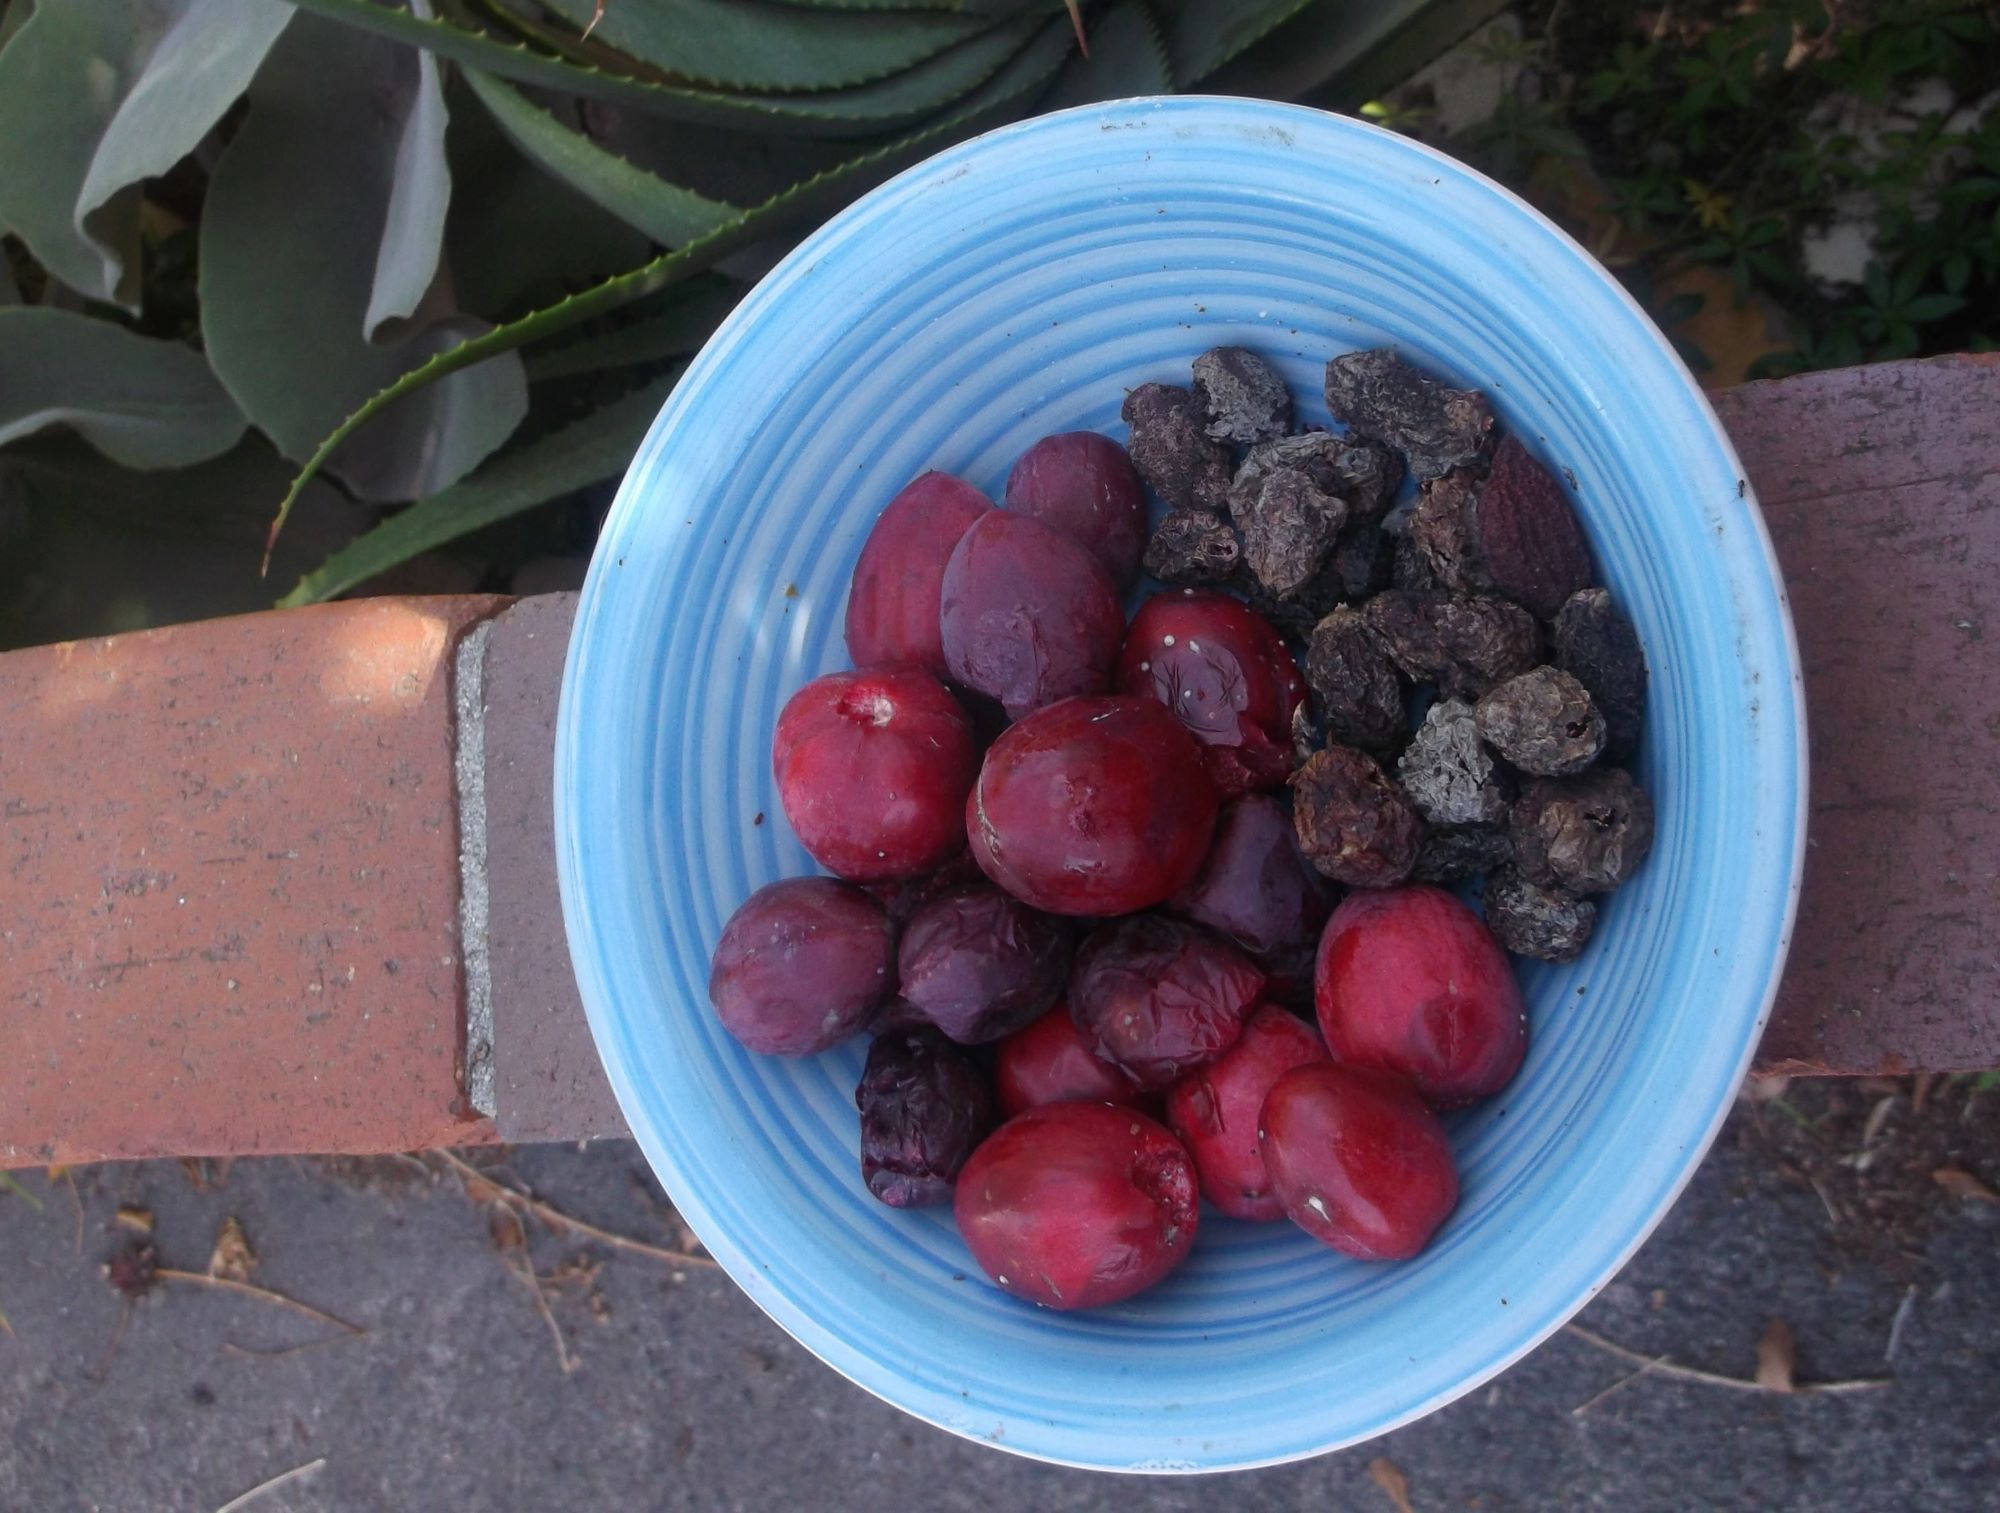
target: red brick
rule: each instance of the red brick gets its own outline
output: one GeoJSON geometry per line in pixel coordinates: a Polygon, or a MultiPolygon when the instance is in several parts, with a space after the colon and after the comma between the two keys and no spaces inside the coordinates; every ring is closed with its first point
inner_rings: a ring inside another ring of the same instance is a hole
{"type": "Polygon", "coordinates": [[[0,1164],[179,1154],[397,1150],[484,1135],[461,1095],[462,988],[458,946],[451,653],[462,630],[506,601],[473,596],[362,602],[216,621],[0,656],[0,1062],[0,1164]]]}

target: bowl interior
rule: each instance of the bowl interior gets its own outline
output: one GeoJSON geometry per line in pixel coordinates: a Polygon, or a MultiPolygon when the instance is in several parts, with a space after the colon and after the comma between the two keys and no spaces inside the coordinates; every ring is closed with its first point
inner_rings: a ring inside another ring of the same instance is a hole
{"type": "Polygon", "coordinates": [[[570,653],[558,741],[558,838],[566,923],[592,1027],[625,1113],[667,1189],[732,1277],[805,1345],[863,1386],[940,1426],[1037,1457],[1124,1470],[1226,1468],[1297,1458],[1382,1432],[1469,1389],[1535,1344],[1599,1288],[1662,1214],[1712,1137],[1753,1046],[1781,964],[1797,877],[1803,780],[1796,659],[1769,545],[1729,447],[1677,359],[1615,284],[1552,226],[1479,176],[1385,132],[1316,112],[1247,101],[1182,98],[1101,106],[1039,119],[955,148],[875,192],[805,242],[720,330],[666,406],[624,483],[591,571],[570,653]],[[1088,428],[1121,437],[1122,391],[1146,379],[1184,383],[1193,354],[1224,341],[1253,347],[1281,364],[1308,419],[1327,422],[1318,375],[1335,352],[1383,343],[1492,396],[1506,421],[1570,479],[1604,577],[1638,624],[1654,674],[1641,775],[1659,805],[1656,850],[1572,967],[1527,969],[1532,1049],[1509,1092],[1454,1121],[1464,1201],[1436,1243],[1416,1261],[1384,1267],[1342,1260],[1290,1228],[1206,1219],[1194,1255],[1167,1284],[1125,1305],[1078,1316],[1033,1310],[983,1283],[943,1212],[891,1212],[860,1185],[852,1097],[863,1046],[800,1063],[757,1058],[735,1046],[706,1008],[706,961],[726,917],[757,885],[814,869],[782,822],[767,758],[777,710],[802,682],[846,663],[841,632],[847,576],[874,515],[906,480],[930,466],[957,472],[997,497],[1014,456],[1043,433],[1088,428]]]}

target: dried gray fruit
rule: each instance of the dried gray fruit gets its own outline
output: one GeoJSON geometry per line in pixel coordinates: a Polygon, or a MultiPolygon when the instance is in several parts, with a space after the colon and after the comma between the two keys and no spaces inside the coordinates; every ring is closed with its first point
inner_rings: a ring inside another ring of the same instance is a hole
{"type": "Polygon", "coordinates": [[[1396,774],[1412,801],[1431,823],[1448,826],[1496,823],[1505,817],[1510,799],[1506,777],[1480,738],[1472,705],[1456,700],[1440,700],[1432,705],[1412,741],[1401,756],[1396,774]]]}
{"type": "Polygon", "coordinates": [[[1420,483],[1458,467],[1480,464],[1494,442],[1494,415],[1486,399],[1476,391],[1451,389],[1407,364],[1386,348],[1347,354],[1329,361],[1325,376],[1325,396],[1331,413],[1360,437],[1380,441],[1404,454],[1411,473],[1420,483]]]}
{"type": "Polygon", "coordinates": [[[1249,488],[1231,488],[1230,511],[1243,536],[1244,561],[1257,581],[1278,598],[1288,597],[1308,584],[1324,564],[1347,517],[1343,501],[1320,490],[1306,472],[1281,468],[1261,474],[1249,488]]]}
{"type": "Polygon", "coordinates": [[[1378,753],[1394,749],[1407,730],[1402,686],[1394,667],[1356,609],[1343,605],[1330,612],[1313,630],[1305,663],[1307,682],[1317,697],[1329,740],[1378,753]]]}
{"type": "Polygon", "coordinates": [[[1524,877],[1543,886],[1560,886],[1580,895],[1601,892],[1620,886],[1642,862],[1653,840],[1654,815],[1650,799],[1623,768],[1596,768],[1573,777],[1538,780],[1528,784],[1510,812],[1509,831],[1517,866],[1524,877]]]}
{"type": "Polygon", "coordinates": [[[1283,436],[1291,427],[1293,402],[1282,375],[1260,355],[1241,347],[1217,347],[1201,354],[1193,361],[1193,393],[1206,415],[1206,434],[1213,440],[1247,445],[1283,436]]]}
{"type": "Polygon", "coordinates": [[[1555,963],[1567,963],[1580,955],[1594,928],[1598,906],[1561,888],[1539,885],[1521,876],[1515,868],[1505,867],[1490,875],[1484,887],[1483,904],[1486,924],[1503,947],[1515,954],[1555,963]]]}
{"type": "Polygon", "coordinates": [[[1479,734],[1510,762],[1526,773],[1553,777],[1578,773],[1598,757],[1605,743],[1605,724],[1586,690],[1576,678],[1558,668],[1544,665],[1498,684],[1479,699],[1476,712],[1479,734]]]}
{"type": "Polygon", "coordinates": [[[1130,460],[1145,482],[1173,508],[1218,511],[1225,507],[1230,478],[1230,448],[1208,436],[1201,405],[1190,391],[1161,383],[1147,383],[1129,391],[1120,413],[1130,429],[1126,447],[1130,460]]]}

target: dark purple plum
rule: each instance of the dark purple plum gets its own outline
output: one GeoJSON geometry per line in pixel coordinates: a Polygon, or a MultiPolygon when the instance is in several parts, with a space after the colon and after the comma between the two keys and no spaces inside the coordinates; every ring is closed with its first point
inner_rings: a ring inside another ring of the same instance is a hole
{"type": "Polygon", "coordinates": [[[1006,508],[1032,517],[1074,539],[1100,563],[1118,588],[1128,588],[1138,577],[1147,517],[1144,488],[1123,446],[1094,432],[1068,432],[1042,438],[1020,457],[1009,474],[1004,495],[1006,508]]]}
{"type": "Polygon", "coordinates": [[[1200,927],[1160,915],[1138,915],[1098,928],[1081,947],[1070,987],[1070,1009],[1082,1040],[1101,1059],[1121,1069],[1142,1089],[1164,1089],[1188,1072],[1212,1062],[1238,1039],[1245,1017],[1265,987],[1265,975],[1239,949],[1200,927]]]}
{"type": "Polygon", "coordinates": [[[1036,1019],[1056,1001],[1066,982],[1071,954],[1071,928],[1066,922],[1033,909],[994,886],[981,882],[949,888],[917,909],[905,926],[898,952],[899,987],[904,1001],[953,1040],[968,1045],[997,1040],[1036,1019]]]}
{"type": "Polygon", "coordinates": [[[764,1054],[803,1056],[817,1054],[864,1027],[893,986],[893,933],[885,910],[859,888],[825,877],[783,879],[756,891],[727,922],[713,958],[708,994],[724,1027],[747,1048],[764,1054]]]}
{"type": "Polygon", "coordinates": [[[1302,858],[1291,819],[1281,803],[1267,795],[1249,794],[1225,804],[1208,857],[1193,882],[1167,903],[1169,911],[1222,933],[1249,952],[1287,998],[1310,999],[1313,953],[1334,902],[1335,890],[1302,858]]]}
{"type": "Polygon", "coordinates": [[[992,1124],[992,1097],[986,1078],[964,1053],[935,1029],[922,1027],[879,1036],[872,1044],[855,1097],[860,1116],[862,1174],[871,1193],[887,1205],[903,1208],[949,1203],[955,1177],[992,1124]]]}
{"type": "Polygon", "coordinates": [[[1068,536],[1031,517],[1009,511],[991,511],[969,528],[952,552],[943,577],[940,624],[944,654],[952,677],[964,686],[998,700],[1012,719],[1066,697],[1105,691],[1126,629],[1115,585],[1097,560],[1068,536]]]}
{"type": "Polygon", "coordinates": [[[980,491],[952,475],[934,471],[923,474],[899,492],[878,518],[857,560],[846,612],[845,633],[850,656],[857,667],[911,662],[942,678],[948,675],[939,630],[941,585],[947,559],[970,524],[994,507],[980,491]]]}

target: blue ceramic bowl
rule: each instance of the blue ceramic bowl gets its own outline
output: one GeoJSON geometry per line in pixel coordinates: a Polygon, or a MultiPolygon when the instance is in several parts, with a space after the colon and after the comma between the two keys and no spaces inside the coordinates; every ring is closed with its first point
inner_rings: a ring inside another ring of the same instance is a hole
{"type": "Polygon", "coordinates": [[[1307,1456],[1387,1431],[1468,1391],[1534,1347],[1610,1279],[1664,1213],[1718,1129],[1762,1027],[1785,953],[1802,855],[1805,762],[1798,664],[1778,569],[1731,445],[1671,348],[1609,276],[1550,222],[1476,173],[1388,132],[1314,111],[1233,99],[1176,98],[1108,104],[1037,119],[950,149],[871,194],[801,244],[719,329],[664,408],[626,477],[592,563],[567,664],[557,746],[557,832],[565,923],[592,1029],[625,1115],[674,1202],[736,1282],[806,1347],[858,1384],[935,1425],[1030,1456],[1099,1469],[1175,1471],[1247,1467],[1307,1456]],[[1392,1266],[1346,1261],[1287,1225],[1249,1226],[1207,1216],[1194,1254],[1166,1284],[1123,1305],[1074,1316],[1033,1309],[985,1284],[943,1211],[897,1213],[869,1198],[858,1177],[854,1091],[863,1045],[797,1063],[746,1054],[722,1031],[705,1002],[709,955],[727,916],[758,885],[814,868],[783,822],[768,763],[775,716],[792,690],[846,661],[841,632],[848,575],[874,516],[904,482],[929,467],[962,474],[997,498],[1012,460],[1042,434],[1085,427],[1119,436],[1122,391],[1147,379],[1186,383],[1190,358],[1217,343],[1243,343],[1280,362],[1309,419],[1323,422],[1321,365],[1343,349],[1386,344],[1491,396],[1507,422],[1569,476],[1604,577],[1636,621],[1654,672],[1641,775],[1659,803],[1656,848],[1575,965],[1524,971],[1533,1035],[1524,1071],[1501,1097],[1456,1119],[1462,1205],[1421,1258],[1392,1266]]]}

